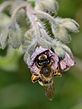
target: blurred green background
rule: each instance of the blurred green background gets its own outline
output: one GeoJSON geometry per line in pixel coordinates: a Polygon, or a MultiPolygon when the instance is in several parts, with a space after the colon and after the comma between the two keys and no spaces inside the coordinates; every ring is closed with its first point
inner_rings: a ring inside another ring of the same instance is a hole
{"type": "Polygon", "coordinates": [[[82,0],[59,0],[60,9],[58,13],[58,16],[63,17],[69,17],[75,19],[80,25],[80,32],[77,34],[73,34],[72,37],[72,41],[69,45],[71,48],[74,54],[77,58],[79,58],[78,62],[75,67],[73,67],[70,71],[65,73],[62,78],[58,77],[55,78],[55,96],[53,100],[54,101],[49,101],[47,97],[45,96],[44,91],[40,85],[36,83],[37,84],[32,84],[31,79],[31,74],[28,69],[26,64],[25,64],[23,60],[23,56],[19,56],[21,55],[15,50],[9,50],[9,52],[8,54],[6,48],[5,50],[1,50],[0,48],[0,109],[82,109],[82,61],[81,63],[82,57],[82,0]]]}

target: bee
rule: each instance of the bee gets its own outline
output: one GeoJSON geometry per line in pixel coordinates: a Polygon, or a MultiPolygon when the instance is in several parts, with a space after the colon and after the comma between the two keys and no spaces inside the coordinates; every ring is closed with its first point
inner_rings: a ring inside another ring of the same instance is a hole
{"type": "Polygon", "coordinates": [[[50,57],[49,56],[45,54],[40,54],[42,55],[38,56],[36,63],[38,68],[39,67],[41,70],[40,74],[41,72],[45,77],[50,75],[51,69],[50,71],[51,60],[50,62],[50,57]]]}
{"type": "Polygon", "coordinates": [[[38,81],[40,85],[44,87],[45,93],[48,97],[51,101],[54,95],[54,84],[53,77],[57,75],[61,75],[60,74],[58,71],[60,70],[57,69],[54,73],[51,67],[53,63],[51,59],[51,56],[50,58],[46,52],[44,53],[43,53],[36,57],[35,62],[36,65],[40,70],[39,74],[36,73],[32,75],[32,80],[33,82],[37,82],[38,81]]]}
{"type": "Polygon", "coordinates": [[[39,84],[44,87],[45,91],[45,94],[49,97],[50,101],[53,96],[53,89],[54,91],[53,85],[54,87],[53,82],[52,76],[53,74],[51,68],[52,63],[49,56],[45,53],[41,54],[35,59],[36,63],[35,61],[37,67],[41,70],[40,71],[39,77],[37,74],[33,75],[32,76],[32,81],[35,82],[38,80],[39,84]]]}

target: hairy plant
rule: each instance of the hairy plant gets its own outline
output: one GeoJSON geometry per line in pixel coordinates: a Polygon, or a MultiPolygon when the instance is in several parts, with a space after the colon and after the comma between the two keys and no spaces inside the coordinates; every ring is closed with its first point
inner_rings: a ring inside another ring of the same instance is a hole
{"type": "Polygon", "coordinates": [[[57,16],[57,12],[59,8],[58,2],[55,0],[35,0],[35,3],[33,7],[30,2],[23,0],[11,0],[13,1],[7,0],[9,1],[4,1],[0,6],[0,48],[4,49],[6,46],[14,48],[22,48],[22,52],[24,53],[24,60],[28,66],[32,74],[32,82],[34,83],[38,81],[40,85],[41,85],[44,87],[46,94],[49,98],[51,100],[53,96],[53,87],[54,83],[53,78],[56,76],[62,76],[63,72],[67,71],[68,70],[73,66],[75,65],[75,61],[72,53],[70,49],[67,45],[67,43],[69,43],[71,41],[70,32],[74,32],[74,33],[78,32],[79,25],[75,20],[68,18],[62,18],[57,16]],[[46,21],[50,24],[48,25],[44,22],[46,21]],[[49,28],[48,26],[50,26],[51,29],[47,29],[49,28]],[[7,12],[6,13],[7,6],[8,8],[7,12]],[[51,32],[51,36],[50,34],[51,32]]]}

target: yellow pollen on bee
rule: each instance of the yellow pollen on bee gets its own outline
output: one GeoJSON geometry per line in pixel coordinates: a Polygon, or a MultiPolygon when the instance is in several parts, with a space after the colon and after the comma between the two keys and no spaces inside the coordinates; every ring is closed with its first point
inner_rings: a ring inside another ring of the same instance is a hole
{"type": "Polygon", "coordinates": [[[32,75],[31,79],[33,83],[37,82],[39,80],[39,76],[37,76],[33,74],[32,75]]]}
{"type": "Polygon", "coordinates": [[[47,59],[47,55],[43,54],[41,56],[40,55],[38,59],[41,60],[47,59]]]}

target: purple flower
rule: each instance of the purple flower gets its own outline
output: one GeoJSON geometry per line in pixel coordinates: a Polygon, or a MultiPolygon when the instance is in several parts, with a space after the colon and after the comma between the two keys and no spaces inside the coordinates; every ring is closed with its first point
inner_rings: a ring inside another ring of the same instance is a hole
{"type": "Polygon", "coordinates": [[[65,53],[65,57],[61,60],[60,60],[59,64],[60,62],[60,66],[61,70],[65,71],[64,70],[66,71],[70,69],[71,67],[75,65],[75,62],[73,58],[66,52],[65,53]]]}
{"type": "Polygon", "coordinates": [[[73,58],[65,51],[65,55],[63,59],[60,59],[59,55],[58,57],[56,53],[50,50],[51,49],[44,48],[40,46],[41,47],[37,47],[33,53],[30,59],[30,62],[28,66],[30,69],[32,73],[40,74],[40,70],[41,70],[39,66],[37,64],[37,60],[39,56],[43,54],[47,55],[50,60],[51,64],[51,66],[50,66],[53,71],[54,73],[59,66],[62,71],[65,71],[69,69],[73,66],[74,66],[75,63],[73,58]]]}
{"type": "Polygon", "coordinates": [[[32,73],[38,73],[39,74],[40,73],[40,69],[37,65],[36,62],[38,57],[43,54],[47,55],[50,60],[51,64],[51,68],[54,70],[57,70],[55,69],[59,66],[58,65],[59,60],[57,55],[49,49],[45,48],[43,48],[40,46],[41,47],[37,47],[34,53],[32,54],[30,62],[29,67],[32,73]]]}
{"type": "Polygon", "coordinates": [[[64,50],[64,54],[65,54],[63,58],[62,58],[55,53],[55,50],[54,52],[50,49],[44,48],[40,46],[41,47],[37,47],[33,53],[30,58],[30,63],[29,61],[28,67],[29,67],[32,74],[32,81],[35,82],[38,80],[41,85],[45,85],[43,84],[50,82],[53,78],[55,76],[61,76],[61,72],[63,71],[67,71],[69,69],[73,66],[74,66],[75,63],[72,57],[65,51],[64,50]]]}

